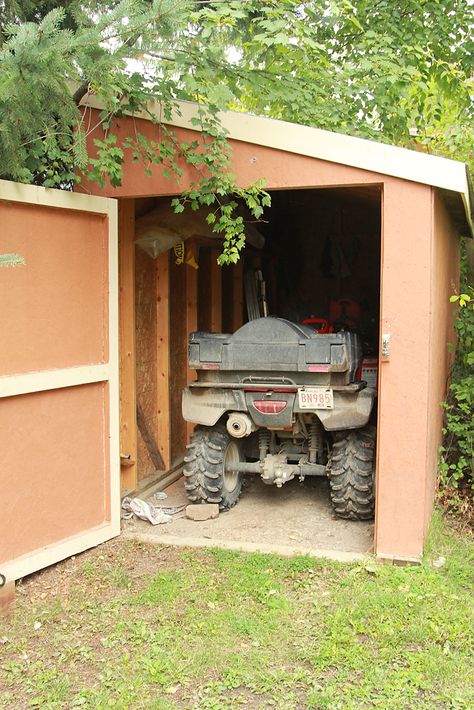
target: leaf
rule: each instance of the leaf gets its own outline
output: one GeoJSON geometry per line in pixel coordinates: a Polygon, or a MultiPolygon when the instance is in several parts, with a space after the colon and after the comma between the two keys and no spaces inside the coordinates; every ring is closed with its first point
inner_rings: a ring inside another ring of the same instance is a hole
{"type": "Polygon", "coordinates": [[[350,18],[350,22],[354,25],[360,30],[363,31],[364,29],[363,27],[355,15],[351,15],[350,18]]]}

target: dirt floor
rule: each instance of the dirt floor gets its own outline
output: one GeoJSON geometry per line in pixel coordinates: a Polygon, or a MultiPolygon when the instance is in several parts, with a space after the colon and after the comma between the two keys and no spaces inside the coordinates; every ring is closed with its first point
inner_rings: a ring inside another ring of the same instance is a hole
{"type": "MultiPolygon", "coordinates": [[[[345,521],[334,516],[330,505],[328,483],[323,479],[312,479],[302,484],[297,481],[288,482],[280,489],[274,486],[267,486],[256,477],[250,481],[237,505],[214,520],[196,522],[186,518],[184,512],[175,516],[170,523],[153,526],[147,522],[135,519],[123,522],[124,536],[158,543],[197,547],[222,547],[247,551],[273,552],[283,554],[307,554],[349,561],[360,559],[373,551],[373,523],[345,521]]],[[[184,477],[166,489],[168,497],[165,501],[155,500],[153,492],[143,498],[154,504],[168,506],[188,505],[184,489],[184,477]]]]}

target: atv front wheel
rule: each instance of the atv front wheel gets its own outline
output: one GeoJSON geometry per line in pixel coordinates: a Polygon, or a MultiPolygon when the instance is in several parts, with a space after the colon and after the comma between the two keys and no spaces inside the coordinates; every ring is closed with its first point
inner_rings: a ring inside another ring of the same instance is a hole
{"type": "Polygon", "coordinates": [[[185,486],[189,500],[194,503],[218,503],[220,511],[229,510],[238,500],[242,490],[243,474],[239,472],[225,472],[226,463],[235,463],[243,459],[239,443],[229,435],[224,427],[217,426],[212,428],[198,426],[195,430],[187,447],[188,451],[184,459],[185,463],[184,472],[186,479],[185,486]]]}
{"type": "Polygon", "coordinates": [[[327,469],[330,485],[331,500],[334,511],[338,517],[356,520],[369,520],[374,517],[375,499],[375,451],[376,431],[374,427],[369,426],[362,429],[353,430],[337,433],[329,458],[327,469]]]}

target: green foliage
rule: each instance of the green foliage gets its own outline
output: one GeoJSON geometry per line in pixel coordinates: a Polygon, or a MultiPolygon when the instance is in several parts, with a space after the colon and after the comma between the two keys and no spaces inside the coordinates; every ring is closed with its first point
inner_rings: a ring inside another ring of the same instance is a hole
{"type": "Polygon", "coordinates": [[[209,206],[209,222],[223,239],[222,264],[235,262],[244,243],[243,203],[256,220],[270,201],[261,184],[239,187],[230,171],[230,154],[218,114],[224,109],[249,110],[269,116],[431,151],[467,160],[471,157],[474,127],[472,97],[472,6],[469,0],[408,0],[396,5],[390,0],[360,0],[335,3],[331,0],[108,0],[14,1],[7,3],[0,19],[0,177],[70,190],[83,173],[100,184],[120,185],[127,150],[150,173],[153,166],[160,166],[166,178],[180,178],[183,159],[195,173],[194,185],[174,203],[175,208],[209,206]],[[161,102],[160,122],[161,138],[155,141],[135,134],[120,142],[111,138],[115,121],[125,113],[147,112],[150,100],[161,102]],[[199,140],[181,146],[165,124],[177,106],[177,99],[194,100],[201,108],[195,124],[203,131],[199,140]],[[96,139],[93,154],[87,155],[87,137],[94,128],[78,105],[86,93],[93,93],[104,107],[99,119],[104,135],[96,139]]]}
{"type": "Polygon", "coordinates": [[[459,307],[456,323],[458,343],[455,363],[447,401],[444,405],[445,409],[445,438],[441,453],[441,459],[439,468],[442,492],[446,489],[457,489],[462,482],[474,490],[474,422],[473,418],[474,404],[474,289],[466,285],[460,294],[453,295],[450,300],[459,307]]]}
{"type": "Polygon", "coordinates": [[[394,3],[390,0],[363,0],[334,3],[329,0],[314,0],[310,2],[280,1],[207,4],[202,33],[238,49],[238,75],[229,74],[226,83],[237,99],[235,104],[273,117],[422,149],[464,159],[471,159],[473,137],[472,68],[473,45],[472,36],[472,4],[467,0],[406,0],[402,3],[394,3]],[[257,68],[257,72],[248,81],[248,73],[257,68]]]}
{"type": "Polygon", "coordinates": [[[216,85],[215,68],[207,55],[207,45],[198,47],[193,22],[199,22],[200,3],[191,2],[119,0],[110,2],[64,2],[57,8],[46,0],[40,3],[11,3],[0,27],[0,177],[70,190],[83,173],[103,187],[108,181],[113,187],[121,184],[126,153],[131,152],[132,160],[143,162],[146,174],[151,174],[152,165],[160,165],[164,175],[179,182],[182,172],[180,161],[184,160],[193,168],[196,178],[190,190],[176,203],[176,207],[213,206],[208,222],[223,239],[223,251],[219,263],[235,263],[245,240],[243,217],[237,213],[238,202],[246,204],[254,218],[258,218],[269,200],[260,183],[246,189],[236,185],[235,178],[229,171],[230,152],[217,115],[232,96],[222,86],[216,85]],[[153,141],[137,133],[120,142],[112,131],[116,119],[128,112],[146,111],[150,98],[161,101],[163,121],[170,117],[178,98],[190,98],[203,104],[196,123],[203,133],[194,143],[181,145],[165,124],[160,125],[161,140],[153,141]],[[95,127],[86,126],[87,118],[78,105],[83,94],[94,93],[105,107],[100,116],[103,137],[94,139],[94,153],[87,155],[87,135],[95,127]],[[196,52],[200,53],[200,76],[196,78],[196,52]],[[132,61],[141,63],[138,71],[129,69],[132,61]],[[71,82],[80,89],[73,92],[71,82]]]}
{"type": "Polygon", "coordinates": [[[75,167],[71,151],[74,131],[79,125],[79,112],[73,102],[63,100],[69,91],[64,70],[64,57],[70,50],[72,36],[68,30],[59,30],[65,14],[59,10],[53,10],[41,22],[6,26],[9,38],[3,45],[0,57],[0,152],[1,176],[24,182],[31,182],[48,186],[59,186],[74,178],[75,167]]]}
{"type": "Polygon", "coordinates": [[[120,185],[123,176],[122,165],[124,161],[124,152],[122,148],[117,145],[117,138],[114,134],[110,134],[102,140],[95,139],[94,143],[97,148],[96,158],[91,158],[89,161],[91,168],[88,174],[89,179],[96,182],[103,187],[108,179],[111,185],[115,187],[120,185]]]}

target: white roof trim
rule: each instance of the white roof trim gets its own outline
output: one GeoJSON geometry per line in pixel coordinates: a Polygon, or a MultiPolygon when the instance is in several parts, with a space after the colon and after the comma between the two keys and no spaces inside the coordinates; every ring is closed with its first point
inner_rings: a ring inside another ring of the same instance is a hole
{"type": "MultiPolygon", "coordinates": [[[[468,171],[464,163],[395,146],[306,126],[249,114],[230,111],[220,114],[219,118],[229,138],[374,172],[459,193],[463,202],[467,223],[473,235],[474,229],[468,171]]],[[[198,107],[194,102],[179,101],[179,112],[174,112],[169,125],[195,130],[199,130],[190,120],[198,116],[198,107]]],[[[148,111],[157,116],[162,116],[162,108],[160,103],[150,103],[148,111]]],[[[94,96],[88,96],[82,103],[95,108],[103,108],[94,96]]],[[[150,121],[149,114],[143,111],[133,115],[150,121]]]]}

